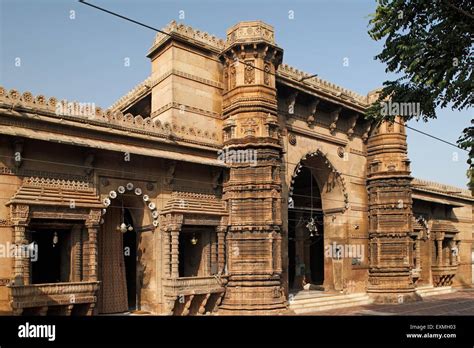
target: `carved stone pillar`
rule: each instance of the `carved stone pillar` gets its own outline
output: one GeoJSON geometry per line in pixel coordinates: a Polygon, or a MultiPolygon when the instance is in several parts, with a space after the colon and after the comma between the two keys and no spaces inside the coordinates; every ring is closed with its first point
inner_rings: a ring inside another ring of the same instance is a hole
{"type": "Polygon", "coordinates": [[[82,269],[82,279],[84,280],[88,279],[89,275],[89,247],[88,234],[87,227],[84,226],[81,230],[82,252],[82,257],[81,255],[82,263],[81,265],[82,269]]]}
{"type": "Polygon", "coordinates": [[[25,230],[26,230],[25,226],[20,225],[16,225],[12,228],[14,228],[14,242],[16,246],[16,250],[22,253],[15,255],[13,266],[13,272],[15,280],[16,285],[28,284],[29,277],[27,273],[27,267],[25,267],[25,261],[28,262],[28,259],[24,257],[22,251],[27,244],[25,230]],[[19,281],[22,284],[18,284],[19,281]]]}
{"type": "Polygon", "coordinates": [[[416,244],[416,260],[415,269],[421,269],[421,242],[419,238],[417,238],[415,242],[416,244]]]}
{"type": "Polygon", "coordinates": [[[97,258],[98,254],[97,239],[98,227],[94,226],[87,226],[88,232],[89,255],[89,281],[98,281],[98,269],[97,258]]]}
{"type": "Polygon", "coordinates": [[[376,303],[398,303],[414,301],[421,298],[416,294],[412,276],[409,247],[411,239],[412,227],[412,195],[410,170],[407,155],[407,148],[405,128],[401,119],[397,118],[395,123],[383,122],[374,130],[368,140],[367,149],[368,158],[367,179],[367,187],[369,195],[369,238],[371,242],[371,247],[377,249],[377,257],[371,260],[369,272],[369,284],[367,290],[376,303]]]}
{"type": "Polygon", "coordinates": [[[280,233],[276,232],[274,232],[272,242],[273,251],[274,255],[273,262],[274,260],[274,271],[278,274],[282,272],[282,238],[280,233]]]}
{"type": "Polygon", "coordinates": [[[210,238],[210,247],[209,268],[209,274],[216,274],[217,272],[217,238],[216,233],[211,233],[210,238]]]}
{"type": "Polygon", "coordinates": [[[30,260],[26,252],[26,248],[28,243],[26,232],[26,228],[29,221],[29,206],[25,205],[11,205],[11,217],[13,225],[13,241],[19,254],[15,256],[13,263],[13,276],[15,285],[26,285],[30,283],[30,260]]]}
{"type": "Polygon", "coordinates": [[[438,239],[436,242],[437,246],[437,265],[440,266],[442,265],[443,261],[443,251],[442,244],[443,240],[442,239],[438,239]]]}
{"type": "Polygon", "coordinates": [[[226,124],[235,126],[235,130],[224,143],[224,151],[238,154],[239,158],[227,163],[229,170],[229,177],[223,185],[224,198],[227,202],[230,214],[228,222],[227,243],[227,263],[229,280],[219,312],[225,314],[271,314],[283,311],[286,307],[286,301],[282,292],[281,273],[275,270],[276,257],[281,254],[274,251],[276,234],[280,234],[282,223],[280,215],[282,186],[280,174],[282,152],[277,107],[275,73],[282,58],[282,50],[275,45],[273,27],[258,21],[240,23],[228,30],[226,46],[221,56],[224,68],[232,73],[228,88],[223,97],[223,114],[226,124]]]}
{"type": "Polygon", "coordinates": [[[167,221],[168,225],[165,227],[170,237],[170,260],[169,258],[170,266],[170,274],[171,278],[179,278],[179,235],[182,227],[183,217],[182,215],[169,215],[167,221]]]}
{"type": "Polygon", "coordinates": [[[172,230],[171,233],[171,277],[174,278],[178,278],[179,276],[179,230],[172,230]]]}
{"type": "Polygon", "coordinates": [[[98,241],[97,236],[99,228],[99,223],[101,215],[101,210],[91,210],[88,220],[86,221],[86,225],[88,233],[88,245],[89,271],[89,281],[98,281],[98,241]]]}
{"type": "Polygon", "coordinates": [[[71,232],[72,241],[71,260],[72,270],[71,277],[71,281],[77,282],[82,280],[82,254],[83,250],[82,245],[82,233],[80,225],[74,225],[71,232]]]}
{"type": "Polygon", "coordinates": [[[169,278],[171,274],[170,269],[170,262],[171,258],[170,247],[170,234],[167,230],[163,230],[162,239],[162,248],[163,252],[162,256],[163,268],[163,277],[168,278],[169,278]]]}
{"type": "Polygon", "coordinates": [[[217,271],[218,275],[219,273],[223,274],[224,273],[225,261],[225,235],[227,228],[226,226],[220,226],[216,228],[217,234],[217,271]]]}

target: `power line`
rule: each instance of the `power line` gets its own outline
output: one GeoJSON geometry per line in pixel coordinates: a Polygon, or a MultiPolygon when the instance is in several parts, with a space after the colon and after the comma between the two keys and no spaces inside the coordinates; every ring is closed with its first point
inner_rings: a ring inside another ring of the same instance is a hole
{"type": "MultiPolygon", "coordinates": [[[[74,164],[44,160],[29,158],[22,156],[21,161],[28,161],[62,166],[66,166],[74,168],[79,168],[91,170],[98,170],[106,172],[114,172],[122,175],[129,174],[135,175],[139,174],[144,178],[140,180],[146,180],[145,177],[151,177],[147,180],[153,181],[161,175],[145,175],[141,172],[137,171],[127,171],[123,169],[114,169],[102,167],[81,165],[79,164],[74,164]]],[[[305,167],[317,171],[321,171],[326,167],[316,167],[305,164],[302,164],[302,168],[305,167]]],[[[358,179],[363,179],[365,178],[357,176],[347,173],[341,173],[341,175],[358,179]]],[[[15,156],[0,155],[0,158],[15,159],[15,156]]],[[[207,183],[204,181],[185,179],[178,179],[185,181],[207,183]]],[[[297,165],[301,163],[295,163],[287,161],[285,162],[282,161],[281,163],[289,164],[293,165],[297,165]]],[[[220,167],[223,169],[229,169],[229,167],[220,167]]],[[[136,156],[142,156],[141,154],[136,156]]]]}
{"type": "Polygon", "coordinates": [[[444,143],[455,147],[461,150],[463,150],[467,152],[469,152],[468,150],[464,149],[458,145],[454,143],[452,143],[448,141],[438,137],[425,132],[412,127],[397,121],[394,121],[394,122],[404,126],[409,129],[424,135],[432,138],[439,141],[444,143]]]}
{"type": "Polygon", "coordinates": [[[79,0],[79,2],[83,4],[99,10],[112,15],[133,23],[144,27],[155,31],[171,37],[172,36],[171,34],[161,30],[145,24],[114,12],[106,9],[87,2],[83,0],[79,0]]]}
{"type": "MultiPolygon", "coordinates": [[[[116,169],[94,166],[89,166],[77,164],[72,164],[63,162],[59,162],[22,157],[22,161],[35,162],[45,164],[56,165],[64,167],[70,167],[76,169],[98,170],[102,176],[106,174],[120,176],[122,177],[117,179],[157,182],[162,178],[167,178],[168,176],[160,174],[150,175],[145,174],[139,171],[129,171],[122,169],[116,169]],[[140,176],[135,178],[125,177],[128,175],[135,176],[140,176]]],[[[176,182],[184,183],[211,184],[217,187],[223,187],[224,183],[215,182],[208,180],[200,180],[181,178],[174,178],[176,182]]],[[[282,160],[281,164],[286,164],[286,169],[288,169],[288,164],[295,165],[301,164],[301,168],[305,168],[312,169],[312,171],[319,171],[326,170],[327,167],[320,166],[322,167],[311,166],[307,164],[288,162],[290,161],[283,162],[282,160]]],[[[28,173],[29,169],[23,174],[21,172],[13,173],[20,177],[29,177],[42,176],[39,174],[28,173]]],[[[341,176],[346,177],[351,177],[360,180],[365,180],[365,178],[347,173],[340,173],[341,176]]],[[[283,180],[283,184],[286,184],[286,179],[290,179],[290,183],[287,188],[292,187],[291,180],[296,178],[292,176],[289,176],[288,170],[283,180]]],[[[15,156],[0,155],[0,158],[11,159],[15,159],[15,156]]],[[[63,173],[66,174],[86,177],[85,175],[69,173],[63,173]]],[[[311,196],[300,195],[293,193],[293,196],[298,196],[311,198],[311,196]]],[[[220,167],[223,169],[229,169],[229,167],[220,167]]],[[[36,171],[40,173],[46,171],[38,170],[36,171]]],[[[345,202],[342,200],[332,200],[336,201],[345,202]]],[[[33,173],[36,169],[31,169],[33,173]]]]}
{"type": "MultiPolygon", "coordinates": [[[[173,35],[164,31],[130,18],[117,13],[95,5],[87,2],[83,0],[78,1],[83,4],[125,20],[141,26],[163,34],[173,38],[173,35]]],[[[419,130],[404,124],[402,124],[409,129],[444,143],[455,147],[459,149],[464,151],[469,152],[468,150],[464,149],[459,146],[455,144],[425,132],[419,130]]],[[[268,72],[263,69],[241,60],[237,57],[235,57],[234,60],[245,65],[261,71],[267,73],[276,77],[277,75],[276,73],[268,72]]],[[[298,82],[302,82],[307,79],[314,78],[318,76],[317,74],[307,76],[303,77],[298,82]]],[[[402,123],[396,122],[400,124],[402,123]]]]}
{"type": "MultiPolygon", "coordinates": [[[[98,6],[94,5],[83,0],[79,0],[79,2],[104,12],[125,20],[141,26],[154,31],[161,33],[170,37],[174,37],[173,33],[168,33],[162,30],[153,27],[138,21],[117,13],[98,6]]],[[[245,65],[277,77],[277,74],[272,72],[268,72],[263,69],[253,65],[249,63],[239,59],[238,57],[234,57],[234,61],[241,63],[245,65]]],[[[305,76],[300,79],[300,83],[301,82],[307,79],[313,78],[318,76],[318,74],[314,74],[312,75],[305,76]]]]}

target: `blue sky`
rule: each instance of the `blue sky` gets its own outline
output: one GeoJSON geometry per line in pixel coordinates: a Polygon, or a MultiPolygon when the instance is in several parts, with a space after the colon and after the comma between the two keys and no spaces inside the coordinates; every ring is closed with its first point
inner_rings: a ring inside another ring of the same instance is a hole
{"type": "MultiPolygon", "coordinates": [[[[93,103],[106,108],[150,74],[151,65],[145,56],[156,34],[152,31],[96,10],[72,0],[0,0],[0,84],[6,87],[59,98],[93,103]],[[130,66],[123,64],[128,57],[130,66]],[[76,18],[70,19],[72,10],[76,18]]],[[[371,40],[367,33],[369,16],[375,9],[375,0],[314,0],[310,1],[286,0],[219,1],[215,0],[183,1],[176,0],[89,0],[93,3],[158,28],[162,28],[173,19],[223,38],[227,28],[242,20],[262,20],[274,26],[278,45],[284,49],[284,62],[304,71],[317,74],[322,78],[362,94],[379,87],[387,77],[384,64],[372,59],[382,49],[382,43],[371,40]],[[343,66],[344,58],[348,58],[349,66],[343,66]],[[184,19],[179,19],[180,11],[184,11],[184,19]],[[290,10],[294,17],[290,19],[290,10]]],[[[408,142],[413,176],[462,187],[466,185],[467,153],[412,131],[408,130],[408,142]]],[[[472,111],[456,112],[446,109],[438,111],[438,119],[426,123],[411,121],[411,126],[454,143],[469,122],[472,111]]]]}

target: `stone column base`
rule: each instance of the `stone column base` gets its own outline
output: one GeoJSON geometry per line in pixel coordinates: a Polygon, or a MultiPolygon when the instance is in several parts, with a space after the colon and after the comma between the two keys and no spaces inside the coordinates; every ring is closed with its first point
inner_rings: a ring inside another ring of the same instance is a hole
{"type": "Polygon", "coordinates": [[[399,304],[413,302],[423,300],[417,293],[414,285],[409,274],[403,271],[399,272],[384,273],[382,272],[369,275],[369,285],[367,289],[367,293],[374,301],[374,303],[383,304],[399,304]]]}
{"type": "Polygon", "coordinates": [[[219,307],[218,313],[222,315],[275,315],[284,313],[287,309],[287,304],[279,278],[269,278],[254,276],[232,276],[229,280],[222,303],[219,307]]]}
{"type": "Polygon", "coordinates": [[[391,291],[387,290],[380,290],[376,291],[372,290],[368,290],[367,293],[373,300],[377,304],[398,304],[409,303],[423,300],[415,291],[407,290],[406,291],[398,290],[391,291]]]}

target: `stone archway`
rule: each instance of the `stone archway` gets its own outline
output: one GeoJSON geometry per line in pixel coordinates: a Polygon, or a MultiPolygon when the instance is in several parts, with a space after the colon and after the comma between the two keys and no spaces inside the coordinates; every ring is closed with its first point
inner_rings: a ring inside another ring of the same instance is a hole
{"type": "Polygon", "coordinates": [[[298,176],[294,181],[292,196],[292,201],[288,208],[288,244],[289,266],[289,287],[294,291],[322,286],[324,278],[324,223],[321,202],[321,196],[318,185],[311,171],[308,167],[303,166],[298,176]]]}
{"type": "Polygon", "coordinates": [[[327,248],[330,248],[331,240],[344,234],[344,227],[341,223],[335,222],[335,216],[342,214],[349,208],[349,199],[344,178],[322,151],[318,149],[303,156],[295,168],[288,185],[288,272],[289,288],[296,290],[304,288],[309,289],[330,290],[342,288],[343,270],[342,260],[325,257],[327,248]]]}
{"type": "Polygon", "coordinates": [[[125,185],[119,185],[116,190],[111,190],[103,201],[102,217],[100,222],[102,227],[99,236],[99,278],[101,285],[98,302],[98,313],[115,313],[126,312],[132,307],[140,307],[141,264],[141,255],[136,248],[140,237],[140,231],[146,225],[152,225],[154,230],[158,225],[159,212],[149,196],[143,194],[142,189],[130,182],[125,185]],[[132,243],[134,250],[125,250],[124,235],[127,231],[135,233],[135,243],[132,243]],[[135,269],[131,269],[127,257],[135,257],[135,269]],[[131,271],[135,279],[134,284],[127,271],[131,271]],[[128,291],[136,291],[135,295],[129,294],[128,291]]]}

